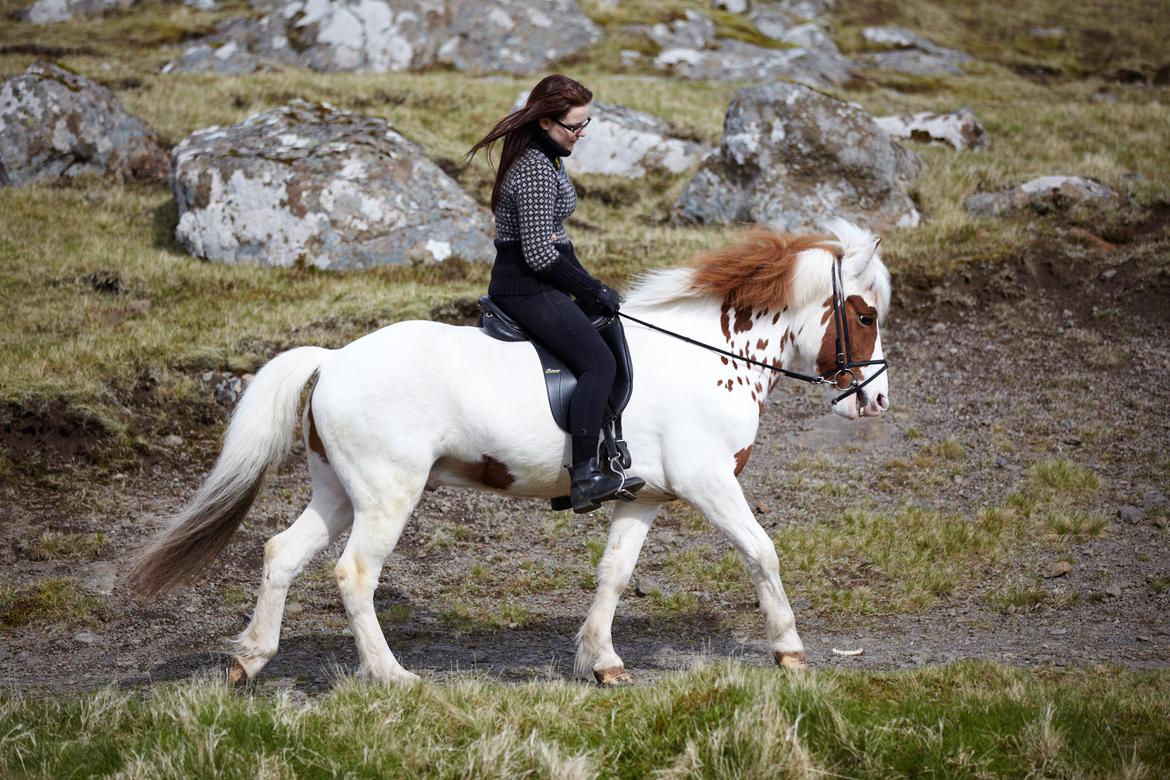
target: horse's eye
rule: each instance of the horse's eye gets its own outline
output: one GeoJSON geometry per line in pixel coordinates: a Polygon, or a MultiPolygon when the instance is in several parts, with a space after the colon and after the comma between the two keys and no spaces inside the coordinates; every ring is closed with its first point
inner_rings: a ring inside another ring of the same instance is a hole
{"type": "Polygon", "coordinates": [[[875,322],[875,316],[868,314],[859,314],[859,320],[862,325],[867,327],[872,326],[875,322]]]}

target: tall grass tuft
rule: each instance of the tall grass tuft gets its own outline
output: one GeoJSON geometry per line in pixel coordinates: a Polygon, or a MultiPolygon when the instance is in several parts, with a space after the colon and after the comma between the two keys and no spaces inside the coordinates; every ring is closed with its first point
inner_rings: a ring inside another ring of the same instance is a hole
{"type": "Polygon", "coordinates": [[[469,674],[407,687],[384,687],[341,676],[332,692],[306,698],[260,690],[242,697],[211,678],[156,686],[148,698],[135,691],[108,689],[56,699],[17,693],[0,695],[0,775],[28,777],[338,777],[686,777],[771,778],[937,776],[1140,776],[1170,762],[1170,674],[1103,669],[1032,672],[979,662],[890,673],[826,671],[795,675],[721,661],[662,677],[657,683],[610,691],[557,680],[509,686],[469,674]]]}

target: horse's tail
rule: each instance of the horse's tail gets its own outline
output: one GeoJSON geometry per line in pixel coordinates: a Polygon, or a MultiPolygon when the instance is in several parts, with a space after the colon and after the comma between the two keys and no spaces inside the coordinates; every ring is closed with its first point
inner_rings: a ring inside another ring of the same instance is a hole
{"type": "Polygon", "coordinates": [[[131,588],[144,595],[164,591],[200,572],[220,553],[244,518],[260,489],[267,469],[287,457],[295,431],[300,395],[305,384],[319,368],[329,350],[318,347],[301,347],[284,352],[271,360],[259,371],[244,393],[227,429],[223,449],[211,473],[188,504],[170,520],[168,526],[134,560],[128,578],[131,588]]]}

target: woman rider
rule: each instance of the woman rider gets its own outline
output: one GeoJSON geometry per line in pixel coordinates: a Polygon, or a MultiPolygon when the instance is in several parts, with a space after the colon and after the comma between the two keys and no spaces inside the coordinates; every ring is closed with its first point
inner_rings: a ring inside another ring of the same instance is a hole
{"type": "Polygon", "coordinates": [[[576,208],[576,192],[564,169],[563,158],[569,156],[590,122],[591,91],[568,77],[552,74],[536,84],[523,108],[503,118],[467,153],[466,160],[503,138],[503,148],[490,199],[497,230],[495,259],[488,291],[494,301],[573,371],[578,381],[569,412],[572,442],[571,501],[575,512],[589,512],[621,490],[634,491],[644,484],[640,478],[627,476],[625,481],[600,471],[596,455],[605,406],[615,379],[616,363],[612,352],[590,322],[590,314],[617,314],[620,296],[582,268],[562,223],[576,208]]]}

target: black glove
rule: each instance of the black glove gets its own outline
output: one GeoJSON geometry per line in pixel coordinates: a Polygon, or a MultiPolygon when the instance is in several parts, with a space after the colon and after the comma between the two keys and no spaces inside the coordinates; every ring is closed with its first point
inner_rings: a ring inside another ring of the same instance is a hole
{"type": "Polygon", "coordinates": [[[611,316],[617,314],[620,308],[621,299],[617,292],[611,288],[603,286],[598,292],[596,297],[599,308],[605,313],[611,316]]]}

